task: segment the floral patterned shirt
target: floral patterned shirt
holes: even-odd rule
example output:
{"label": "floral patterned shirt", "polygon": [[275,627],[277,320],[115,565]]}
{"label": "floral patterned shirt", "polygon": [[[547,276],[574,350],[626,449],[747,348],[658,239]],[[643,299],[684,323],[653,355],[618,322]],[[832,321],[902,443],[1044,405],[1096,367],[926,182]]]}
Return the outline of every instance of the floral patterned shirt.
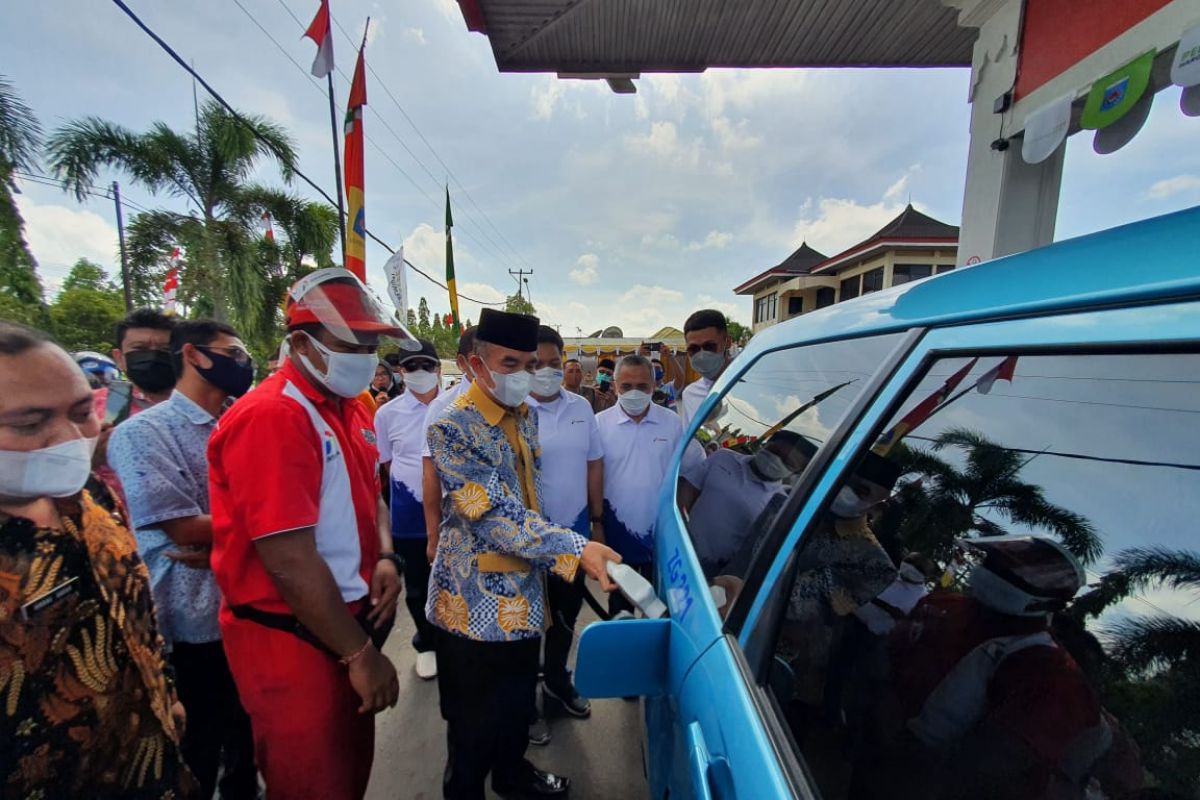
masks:
{"label": "floral patterned shirt", "polygon": [[569,581],[574,579],[586,539],[566,528],[550,523],[541,514],[541,457],[535,424],[524,405],[514,412],[497,404],[475,383],[427,428],[427,441],[443,487],[443,519],[426,608],[429,621],[453,634],[479,641],[506,641],[540,637],[546,624],[544,572],[551,572]]}
{"label": "floral patterned shirt", "polygon": [[170,710],[176,699],[165,672],[164,645],[156,627],[147,572],[138,556],[134,539],[116,516],[97,505],[86,491],[77,498],[59,501],[63,529],[39,529],[27,519],[0,514],[0,796],[27,798],[158,798],[164,800],[191,796],[194,784],[181,759],[176,728]]}

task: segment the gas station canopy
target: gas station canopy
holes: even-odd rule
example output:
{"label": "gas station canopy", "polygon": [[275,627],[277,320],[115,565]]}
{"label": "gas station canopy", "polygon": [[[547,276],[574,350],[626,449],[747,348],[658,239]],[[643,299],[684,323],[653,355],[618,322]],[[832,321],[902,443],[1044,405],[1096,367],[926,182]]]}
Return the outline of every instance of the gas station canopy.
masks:
{"label": "gas station canopy", "polygon": [[698,72],[710,67],[935,66],[970,66],[977,30],[959,25],[958,10],[936,0],[646,0],[458,0],[469,29],[487,35],[500,72],[557,72],[563,77],[589,77],[628,80],[643,72]]}

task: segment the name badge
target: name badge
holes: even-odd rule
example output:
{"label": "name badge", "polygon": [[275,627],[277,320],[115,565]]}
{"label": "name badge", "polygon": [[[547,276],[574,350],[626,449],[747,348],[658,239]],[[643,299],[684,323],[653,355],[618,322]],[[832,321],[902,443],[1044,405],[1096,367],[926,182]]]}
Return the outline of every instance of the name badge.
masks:
{"label": "name badge", "polygon": [[73,577],[64,581],[38,597],[22,605],[20,609],[21,618],[26,622],[30,621],[31,616],[60,601],[78,593],[77,577]]}

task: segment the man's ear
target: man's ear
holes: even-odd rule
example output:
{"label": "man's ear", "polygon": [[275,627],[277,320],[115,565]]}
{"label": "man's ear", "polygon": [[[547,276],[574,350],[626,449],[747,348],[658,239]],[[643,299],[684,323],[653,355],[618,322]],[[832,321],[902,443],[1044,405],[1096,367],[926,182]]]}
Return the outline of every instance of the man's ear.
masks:
{"label": "man's ear", "polygon": [[202,369],[206,369],[212,366],[212,360],[192,343],[185,343],[181,350],[181,356],[184,364],[190,364],[193,368]]}
{"label": "man's ear", "polygon": [[122,372],[126,372],[126,365],[124,355],[119,348],[114,348],[111,352],[111,357],[118,367]]}

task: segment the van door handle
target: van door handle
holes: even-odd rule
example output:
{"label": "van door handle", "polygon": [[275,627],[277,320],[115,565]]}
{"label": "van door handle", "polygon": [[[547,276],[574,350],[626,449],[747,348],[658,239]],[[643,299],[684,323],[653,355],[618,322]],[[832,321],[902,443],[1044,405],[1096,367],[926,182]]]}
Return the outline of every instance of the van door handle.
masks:
{"label": "van door handle", "polygon": [[693,787],[697,800],[712,800],[712,793],[709,781],[711,758],[705,740],[701,726],[698,721],[694,721],[687,727],[687,735],[688,757]]}

